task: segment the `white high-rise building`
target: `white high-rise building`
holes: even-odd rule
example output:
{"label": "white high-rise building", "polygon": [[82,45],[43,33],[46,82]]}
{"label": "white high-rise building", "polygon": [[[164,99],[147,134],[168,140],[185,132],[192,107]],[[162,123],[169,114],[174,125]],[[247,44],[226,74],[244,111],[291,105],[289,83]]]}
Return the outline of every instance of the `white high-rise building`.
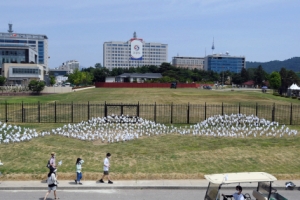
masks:
{"label": "white high-rise building", "polygon": [[44,66],[46,73],[48,72],[48,38],[46,35],[30,34],[18,33],[14,33],[12,29],[12,24],[9,24],[9,28],[8,32],[0,32],[0,46],[5,47],[10,47],[19,46],[17,47],[24,46],[28,46],[36,51],[38,55],[37,60],[37,64]]}
{"label": "white high-rise building", "polygon": [[130,67],[147,66],[153,65],[158,66],[162,64],[163,62],[167,62],[168,54],[168,44],[165,44],[153,42],[146,43],[143,39],[136,37],[136,33],[134,32],[133,38],[126,42],[110,41],[112,42],[104,42],[103,47],[103,66],[110,69],[117,67],[121,67],[126,68]]}

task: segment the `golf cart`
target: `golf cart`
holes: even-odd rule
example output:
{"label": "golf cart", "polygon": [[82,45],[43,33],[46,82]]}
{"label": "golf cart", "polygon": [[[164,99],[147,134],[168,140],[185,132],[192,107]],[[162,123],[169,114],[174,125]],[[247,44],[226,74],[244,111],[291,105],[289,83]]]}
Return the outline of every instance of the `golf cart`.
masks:
{"label": "golf cart", "polygon": [[245,200],[283,200],[288,200],[279,194],[278,194],[276,189],[272,188],[272,182],[278,180],[273,175],[263,172],[244,172],[240,173],[236,173],[218,174],[205,175],[206,180],[208,180],[209,184],[206,192],[204,200],[221,200],[222,196],[221,197],[220,191],[223,185],[234,184],[236,185],[242,183],[258,183],[256,190],[253,190],[252,197],[248,194],[244,194]]}

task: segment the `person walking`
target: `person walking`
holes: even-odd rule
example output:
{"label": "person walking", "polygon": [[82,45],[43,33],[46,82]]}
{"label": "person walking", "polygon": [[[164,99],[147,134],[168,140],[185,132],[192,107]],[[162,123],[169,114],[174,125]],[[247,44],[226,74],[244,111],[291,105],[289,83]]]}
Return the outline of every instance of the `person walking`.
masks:
{"label": "person walking", "polygon": [[105,183],[104,182],[103,180],[106,175],[108,179],[108,184],[113,184],[113,183],[110,179],[109,172],[110,164],[110,160],[109,162],[111,155],[112,154],[108,153],[106,154],[106,158],[104,159],[103,172],[104,170],[102,178],[98,181],[101,183]]}
{"label": "person walking", "polygon": [[60,199],[57,196],[56,191],[58,182],[57,184],[57,173],[56,175],[57,169],[55,168],[51,168],[50,172],[48,174],[47,185],[48,183],[48,190],[44,198],[44,200],[46,200],[48,195],[52,192],[53,190],[54,194],[55,199]]}
{"label": "person walking", "polygon": [[51,168],[56,168],[56,163],[55,156],[55,152],[52,152],[51,155],[51,157],[49,161],[50,167]]}
{"label": "person walking", "polygon": [[82,165],[84,162],[85,161],[80,158],[77,158],[76,165],[77,179],[75,181],[76,184],[78,184],[82,185],[82,183],[80,182],[82,178],[82,173],[81,168],[82,170]]}

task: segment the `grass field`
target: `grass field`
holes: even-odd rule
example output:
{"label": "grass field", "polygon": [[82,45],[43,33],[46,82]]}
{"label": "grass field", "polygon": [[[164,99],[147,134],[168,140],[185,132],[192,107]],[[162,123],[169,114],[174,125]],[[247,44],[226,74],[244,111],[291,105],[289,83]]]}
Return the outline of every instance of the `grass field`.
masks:
{"label": "grass field", "polygon": [[272,95],[272,92],[267,93],[263,93],[259,90],[255,91],[239,90],[232,91],[228,90],[207,90],[192,88],[181,89],[155,88],[96,88],[64,94],[57,94],[38,96],[19,96],[21,97],[13,96],[0,96],[0,101],[7,101],[11,103],[15,102],[19,103],[23,101],[27,103],[37,102],[40,101],[41,103],[52,102],[68,103],[73,101],[77,103],[91,101],[89,102],[110,103],[135,103],[139,102],[142,104],[152,104],[156,102],[158,104],[169,104],[173,102],[175,104],[185,104],[189,103],[194,104],[204,104],[205,102],[211,104],[219,104],[223,102],[228,104],[235,103],[264,103],[289,104],[291,103],[296,104],[300,104],[300,101],[296,99],[286,98]]}
{"label": "grass field", "polygon": [[60,179],[73,179],[75,176],[75,161],[78,156],[85,160],[83,172],[85,179],[95,180],[99,178],[102,170],[102,162],[106,152],[112,153],[111,164],[111,172],[113,179],[170,179],[203,178],[203,174],[213,173],[247,171],[265,171],[273,174],[279,178],[286,179],[291,179],[300,178],[300,160],[298,154],[300,150],[300,137],[272,138],[248,138],[246,139],[214,138],[199,136],[166,135],[140,139],[132,141],[109,144],[103,144],[98,141],[90,142],[67,138],[59,136],[49,136],[22,143],[5,145],[0,146],[0,155],[4,164],[0,169],[3,174],[3,179],[42,179],[46,176],[47,170],[45,166],[50,152],[54,150],[57,154],[57,160],[63,160],[63,164],[59,169]]}
{"label": "grass field", "polygon": [[[63,164],[59,169],[60,179],[72,180],[75,176],[75,161],[77,157],[81,157],[85,160],[83,172],[84,179],[95,180],[99,179],[102,168],[102,163],[106,152],[112,153],[111,164],[112,179],[170,179],[203,178],[203,174],[212,173],[247,171],[265,171],[275,175],[278,179],[300,179],[300,160],[299,156],[300,148],[300,137],[267,138],[263,137],[257,138],[214,138],[202,136],[183,136],[174,134],[151,137],[125,142],[106,144],[96,141],[92,142],[66,138],[61,136],[49,136],[37,138],[27,142],[4,145],[0,143],[0,160],[5,164],[0,167],[0,172],[4,175],[0,177],[4,180],[12,179],[23,180],[33,179],[40,180],[46,178],[47,170],[46,165],[50,152],[56,151],[58,160],[63,160]],[[179,104],[183,103],[200,104],[206,102],[211,104],[232,103],[251,103],[256,102],[270,104],[299,104],[299,100],[284,98],[258,92],[244,91],[240,92],[224,91],[211,91],[195,89],[114,89],[96,88],[68,94],[22,97],[0,97],[0,101],[17,102],[61,102],[84,102],[89,101],[93,102],[124,103],[133,103],[137,102],[144,103],[174,103]],[[25,127],[34,128],[40,131],[63,126],[63,124],[46,124],[17,124]],[[300,130],[299,126],[292,126],[293,129]]]}

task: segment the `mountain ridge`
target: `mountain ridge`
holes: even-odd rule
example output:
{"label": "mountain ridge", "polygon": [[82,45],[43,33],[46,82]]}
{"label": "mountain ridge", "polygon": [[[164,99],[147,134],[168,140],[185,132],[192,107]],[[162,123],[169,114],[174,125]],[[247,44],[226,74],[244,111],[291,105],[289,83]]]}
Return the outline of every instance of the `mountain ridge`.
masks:
{"label": "mountain ridge", "polygon": [[295,72],[300,72],[300,57],[293,57],[282,61],[276,60],[271,61],[267,62],[256,62],[246,61],[246,67],[247,69],[252,68],[257,68],[260,64],[264,70],[268,73],[270,73],[274,71],[278,71],[279,72],[281,68],[285,68],[288,70],[292,70]]}

